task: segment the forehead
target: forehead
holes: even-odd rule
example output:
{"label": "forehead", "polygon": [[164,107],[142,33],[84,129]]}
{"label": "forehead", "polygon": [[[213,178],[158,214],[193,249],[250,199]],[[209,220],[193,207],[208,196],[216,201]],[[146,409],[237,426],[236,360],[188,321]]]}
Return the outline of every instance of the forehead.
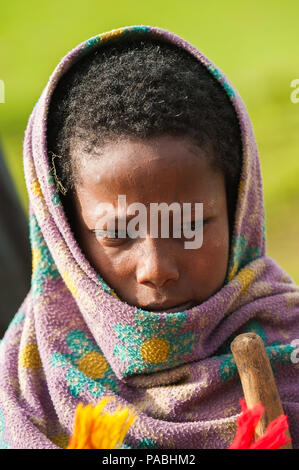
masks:
{"label": "forehead", "polygon": [[77,146],[72,156],[78,162],[77,167],[78,178],[76,186],[78,190],[89,194],[92,199],[116,203],[119,194],[126,194],[128,203],[133,202],[141,202],[147,205],[151,202],[191,202],[196,201],[210,204],[218,198],[223,197],[224,177],[222,173],[214,169],[210,164],[212,156],[206,149],[199,149],[190,139],[167,136],[144,140],[138,139],[123,139],[114,143],[110,143],[100,149],[96,148],[88,154]]}

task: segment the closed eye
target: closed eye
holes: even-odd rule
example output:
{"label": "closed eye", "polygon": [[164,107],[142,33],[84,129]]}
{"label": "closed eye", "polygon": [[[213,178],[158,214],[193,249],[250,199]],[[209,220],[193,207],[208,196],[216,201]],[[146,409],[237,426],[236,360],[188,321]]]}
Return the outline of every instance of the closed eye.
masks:
{"label": "closed eye", "polygon": [[[102,230],[98,229],[90,230],[98,239],[112,243],[119,243],[123,240],[124,242],[130,238],[127,230],[115,229],[115,231]],[[193,231],[200,228],[202,225],[206,225],[208,223],[209,219],[202,220],[201,219],[194,221],[189,221],[181,224],[181,230],[178,230],[177,236],[183,235],[182,230],[185,227]],[[170,234],[169,239],[175,234]],[[171,226],[170,229],[171,232]]]}
{"label": "closed eye", "polygon": [[92,230],[92,231],[95,235],[97,238],[106,239],[124,239],[128,237],[127,231],[125,230],[117,230],[117,229],[114,231],[103,230],[99,230],[95,229],[96,230]]}

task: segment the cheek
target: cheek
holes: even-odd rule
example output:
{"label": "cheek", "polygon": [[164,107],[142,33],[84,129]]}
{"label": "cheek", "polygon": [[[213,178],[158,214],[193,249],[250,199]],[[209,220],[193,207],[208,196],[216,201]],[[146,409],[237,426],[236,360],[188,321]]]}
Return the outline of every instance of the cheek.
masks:
{"label": "cheek", "polygon": [[196,272],[196,279],[200,278],[204,284],[212,288],[214,285],[219,287],[223,284],[226,274],[228,264],[229,248],[229,237],[228,230],[223,225],[219,227],[215,227],[212,231],[212,227],[204,233],[202,246],[196,253],[192,261],[192,267]]}
{"label": "cheek", "polygon": [[81,247],[84,252],[85,255],[90,262],[94,267],[96,267],[99,254],[98,243],[95,237],[90,233],[84,230],[81,230],[77,235],[78,240]]}
{"label": "cheek", "polygon": [[[114,288],[116,289],[115,282],[119,283],[120,282],[129,275],[132,270],[132,262],[134,257],[130,256],[131,252],[129,249],[120,254],[120,250],[108,249],[99,242],[94,234],[88,230],[88,221],[82,216],[82,212],[77,205],[74,220],[72,227],[76,238],[85,256],[94,269]],[[90,222],[90,227],[94,227],[94,223]]]}
{"label": "cheek", "polygon": [[112,287],[116,287],[115,283],[118,284],[123,279],[128,277],[132,270],[132,262],[134,257],[129,249],[121,252],[117,249],[108,249],[102,245],[92,233],[85,233],[85,236],[81,237],[80,244],[87,258],[96,271],[105,278],[105,279]]}

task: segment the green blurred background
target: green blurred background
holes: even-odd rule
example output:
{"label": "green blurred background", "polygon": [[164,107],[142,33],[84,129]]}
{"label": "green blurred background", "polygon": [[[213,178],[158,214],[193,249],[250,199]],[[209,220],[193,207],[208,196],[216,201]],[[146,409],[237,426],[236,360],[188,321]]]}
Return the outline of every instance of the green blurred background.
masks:
{"label": "green blurred background", "polygon": [[299,105],[291,102],[290,95],[293,90],[290,86],[291,81],[299,77],[299,2],[295,0],[249,1],[220,1],[179,0],[124,1],[116,0],[112,2],[67,0],[38,1],[30,0],[26,2],[18,1],[2,2],[0,17],[0,78],[5,84],[5,103],[0,103],[0,135],[8,165],[26,211],[28,206],[22,167],[22,146],[27,120],[51,73],[61,58],[71,49],[81,42],[99,33],[120,27],[138,24],[158,26],[172,31],[195,45],[217,65],[227,75],[238,90],[247,106],[254,128],[260,154],[264,186],[267,232],[267,254],[272,257],[291,275],[295,282],[299,285],[299,265],[297,251],[299,247]]}

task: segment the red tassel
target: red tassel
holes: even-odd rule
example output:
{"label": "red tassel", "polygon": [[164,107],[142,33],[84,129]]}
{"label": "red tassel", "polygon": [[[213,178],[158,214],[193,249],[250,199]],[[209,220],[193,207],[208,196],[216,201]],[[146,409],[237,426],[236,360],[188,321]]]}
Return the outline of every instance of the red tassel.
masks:
{"label": "red tassel", "polygon": [[277,449],[292,441],[285,436],[285,432],[288,428],[287,415],[281,415],[269,424],[264,434],[254,442],[254,436],[256,427],[260,419],[264,412],[264,408],[260,403],[256,405],[251,409],[248,409],[244,399],[240,399],[240,403],[242,412],[237,421],[237,429],[235,437],[228,449]]}

